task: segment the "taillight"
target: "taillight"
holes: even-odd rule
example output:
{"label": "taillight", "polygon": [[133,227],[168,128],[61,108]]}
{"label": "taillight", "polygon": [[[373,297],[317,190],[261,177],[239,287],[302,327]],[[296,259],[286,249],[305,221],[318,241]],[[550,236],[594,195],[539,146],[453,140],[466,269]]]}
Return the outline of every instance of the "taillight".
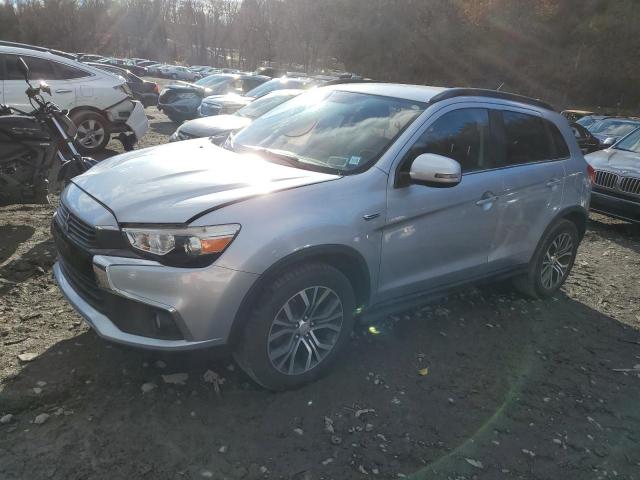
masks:
{"label": "taillight", "polygon": [[156,82],[154,85],[154,92],[159,94],[160,92],[159,86]]}
{"label": "taillight", "polygon": [[589,164],[587,164],[587,171],[592,187],[595,183],[595,175],[596,173],[594,168]]}

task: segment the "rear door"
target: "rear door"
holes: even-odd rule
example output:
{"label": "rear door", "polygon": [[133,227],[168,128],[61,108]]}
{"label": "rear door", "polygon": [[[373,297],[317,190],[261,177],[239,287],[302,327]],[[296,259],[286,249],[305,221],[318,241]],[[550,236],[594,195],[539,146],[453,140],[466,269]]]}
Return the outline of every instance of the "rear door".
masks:
{"label": "rear door", "polygon": [[493,111],[498,118],[496,123],[503,156],[501,172],[504,183],[504,191],[499,200],[498,207],[499,215],[494,244],[489,260],[497,266],[513,266],[528,262],[544,231],[561,208],[565,176],[564,162],[569,156],[569,152],[563,140],[562,145],[556,145],[553,137],[560,134],[556,126],[541,116],[538,112],[514,107],[504,107]]}
{"label": "rear door", "polygon": [[56,67],[56,62],[43,58],[26,55],[6,54],[5,59],[6,76],[4,82],[4,99],[5,103],[25,111],[29,111],[33,109],[25,92],[28,87],[17,65],[18,60],[21,56],[30,68],[30,78],[33,86],[37,86],[40,81],[44,81],[51,87],[52,96],[44,94],[44,98],[53,102],[63,109],[72,108],[75,104],[75,90],[68,80],[61,77]]}

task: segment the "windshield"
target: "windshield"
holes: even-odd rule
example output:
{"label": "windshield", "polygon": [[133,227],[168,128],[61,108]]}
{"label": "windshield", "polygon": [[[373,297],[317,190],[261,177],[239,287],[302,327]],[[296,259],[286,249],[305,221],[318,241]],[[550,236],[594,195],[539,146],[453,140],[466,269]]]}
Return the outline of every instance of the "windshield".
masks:
{"label": "windshield", "polygon": [[402,99],[350,92],[319,89],[303,94],[283,104],[264,115],[238,134],[231,142],[230,148],[250,147],[273,150],[297,157],[298,161],[312,167],[313,165],[336,170],[343,173],[364,168],[377,160],[398,136],[426,108],[425,104]]}
{"label": "windshield", "polygon": [[640,153],[640,127],[632,133],[627,136],[618,142],[613,148],[621,150],[629,151],[637,153]]}
{"label": "windshield", "polygon": [[604,120],[593,127],[590,132],[602,135],[617,136],[624,136],[640,126],[640,122],[636,122],[620,120],[611,119],[607,120]]}
{"label": "windshield", "polygon": [[587,127],[594,124],[597,120],[592,116],[586,116],[579,119],[575,122],[584,127]]}
{"label": "windshield", "polygon": [[247,92],[245,95],[251,97],[259,98],[273,91],[281,89],[293,89],[304,88],[307,82],[303,80],[295,79],[279,78],[270,80]]}
{"label": "windshield", "polygon": [[279,94],[279,92],[274,92],[256,100],[247,105],[236,112],[237,115],[253,119],[255,119],[263,115],[277,106],[298,95],[300,93],[295,93]]}

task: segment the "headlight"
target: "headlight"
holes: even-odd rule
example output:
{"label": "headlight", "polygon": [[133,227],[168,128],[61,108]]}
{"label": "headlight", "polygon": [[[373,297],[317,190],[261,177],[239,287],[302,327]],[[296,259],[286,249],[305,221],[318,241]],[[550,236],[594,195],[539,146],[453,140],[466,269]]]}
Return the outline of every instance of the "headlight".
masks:
{"label": "headlight", "polygon": [[153,257],[162,263],[174,266],[204,266],[212,262],[223,253],[226,248],[230,245],[240,229],[240,225],[236,224],[180,228],[161,227],[151,228],[122,228],[132,248],[138,251]]}
{"label": "headlight", "polygon": [[196,98],[199,96],[196,93],[192,92],[184,92],[176,95],[176,99],[181,100]]}

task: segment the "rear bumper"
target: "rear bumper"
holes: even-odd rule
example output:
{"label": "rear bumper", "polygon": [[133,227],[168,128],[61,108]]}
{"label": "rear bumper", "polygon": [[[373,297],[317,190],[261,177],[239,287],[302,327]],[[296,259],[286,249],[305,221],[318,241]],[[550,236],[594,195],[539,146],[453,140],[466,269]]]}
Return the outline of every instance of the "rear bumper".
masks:
{"label": "rear bumper", "polygon": [[635,223],[640,223],[640,198],[636,201],[621,198],[598,191],[593,190],[591,196],[591,201],[590,210],[616,218]]}

